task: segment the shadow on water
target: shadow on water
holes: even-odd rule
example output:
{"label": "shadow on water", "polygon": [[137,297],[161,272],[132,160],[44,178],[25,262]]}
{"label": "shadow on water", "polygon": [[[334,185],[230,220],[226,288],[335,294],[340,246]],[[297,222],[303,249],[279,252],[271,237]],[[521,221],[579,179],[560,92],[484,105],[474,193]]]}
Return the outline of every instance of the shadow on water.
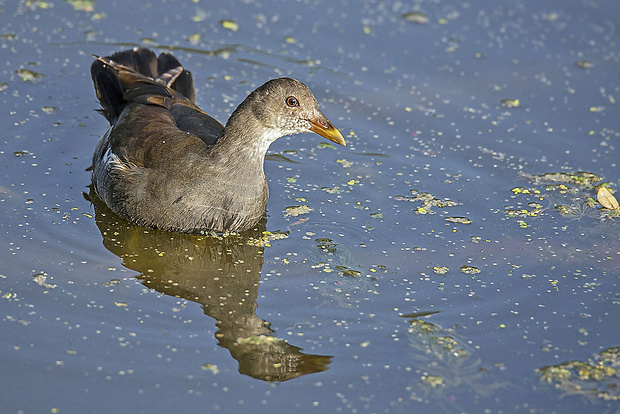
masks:
{"label": "shadow on water", "polygon": [[274,336],[269,323],[256,315],[258,292],[263,261],[264,246],[253,241],[260,240],[265,229],[266,219],[262,220],[256,227],[241,234],[223,237],[182,234],[146,229],[130,223],[115,214],[92,193],[84,196],[94,204],[97,225],[103,237],[103,244],[111,252],[121,258],[125,267],[140,273],[137,277],[146,287],[170,296],[182,298],[202,305],[205,314],[215,319],[218,330],[215,335],[220,346],[228,349],[232,357],[238,361],[240,373],[260,380],[282,382],[308,374],[326,371],[333,357],[303,353],[300,348]]}

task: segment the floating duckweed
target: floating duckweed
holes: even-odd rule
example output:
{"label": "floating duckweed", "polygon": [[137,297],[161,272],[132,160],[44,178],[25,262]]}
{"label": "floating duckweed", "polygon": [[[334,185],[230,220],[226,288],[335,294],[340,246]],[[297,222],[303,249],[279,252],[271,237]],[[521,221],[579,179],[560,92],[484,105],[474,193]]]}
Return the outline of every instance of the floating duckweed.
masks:
{"label": "floating duckweed", "polygon": [[25,82],[32,82],[46,76],[45,74],[40,73],[27,69],[25,69],[21,68],[23,69],[18,69],[15,73],[20,76],[21,80]]}
{"label": "floating duckweed", "polygon": [[327,187],[322,187],[321,190],[326,192],[330,194],[338,194],[342,192],[338,186],[335,186],[331,188]]}
{"label": "floating duckweed", "polygon": [[472,266],[464,265],[460,267],[461,272],[462,272],[466,274],[477,274],[481,272],[478,268]]}
{"label": "floating duckweed", "polygon": [[422,382],[427,385],[434,388],[444,386],[444,381],[442,377],[433,375],[426,375],[421,378]]}
{"label": "floating duckweed", "polygon": [[585,69],[590,69],[594,68],[594,66],[593,62],[585,60],[579,60],[574,62],[575,66]]}
{"label": "floating duckweed", "polygon": [[97,3],[93,0],[65,0],[68,4],[72,6],[76,11],[90,12],[94,11],[94,5]]}
{"label": "floating duckweed", "polygon": [[214,374],[218,374],[219,372],[217,365],[208,363],[206,363],[201,366],[201,369],[205,371],[209,371],[213,373]]}
{"label": "floating duckweed", "polygon": [[472,221],[469,219],[465,217],[445,217],[445,220],[449,222],[455,223],[466,224],[471,224]]}
{"label": "floating duckweed", "polygon": [[42,106],[42,111],[47,114],[50,114],[58,109],[57,107],[49,106],[44,106],[43,108]]}
{"label": "floating duckweed", "polygon": [[415,202],[420,201],[424,204],[415,210],[416,214],[426,214],[431,213],[431,208],[434,207],[444,208],[457,206],[458,203],[448,199],[442,199],[435,197],[431,194],[425,192],[421,193],[414,189],[411,190],[412,195],[408,196],[399,195],[395,196],[395,200],[400,201],[406,201]]}
{"label": "floating duckweed", "polygon": [[235,32],[238,31],[239,27],[238,23],[232,20],[221,20],[220,23],[224,28]]}
{"label": "floating duckweed", "polygon": [[620,400],[620,389],[617,385],[617,379],[620,373],[620,347],[614,347],[603,350],[594,360],[584,361],[568,361],[561,364],[546,366],[536,370],[540,375],[540,380],[544,382],[556,384],[557,388],[568,394],[580,394],[591,398],[609,401],[613,400],[617,401]]}
{"label": "floating duckweed", "polygon": [[352,277],[359,277],[361,276],[361,272],[353,269],[348,269],[346,268],[342,270],[340,268],[343,266],[336,266],[336,269],[340,271],[343,276]]}
{"label": "floating duckweed", "polygon": [[333,253],[337,251],[337,247],[338,245],[337,243],[333,243],[333,240],[328,238],[318,238],[314,240],[317,242],[317,247],[321,249],[323,252],[328,253]]}
{"label": "floating duckweed", "polygon": [[409,12],[402,14],[402,16],[406,20],[413,23],[420,24],[426,24],[430,21],[427,15],[421,12]]}
{"label": "floating duckweed", "polygon": [[352,162],[345,159],[339,159],[338,158],[337,163],[340,163],[344,168],[348,168],[352,166],[353,163]]}
{"label": "floating duckweed", "polygon": [[47,283],[48,276],[47,273],[43,272],[44,273],[37,273],[33,275],[33,280],[36,284],[45,288],[49,288],[52,289],[57,287],[57,285],[53,284]]}
{"label": "floating duckweed", "polygon": [[195,45],[199,43],[202,39],[202,34],[197,32],[197,33],[192,34],[186,39],[193,45]]}
{"label": "floating duckweed", "polygon": [[502,99],[501,102],[502,106],[509,108],[516,108],[520,106],[520,100],[518,99]]}
{"label": "floating duckweed", "polygon": [[248,245],[257,246],[262,246],[266,247],[270,246],[269,242],[273,240],[277,240],[286,239],[289,237],[289,232],[284,232],[276,231],[272,232],[268,231],[264,231],[262,237],[257,239],[253,238],[249,238],[246,242]]}
{"label": "floating duckweed", "polygon": [[310,212],[314,210],[308,207],[310,206],[304,205],[300,205],[296,206],[290,206],[285,208],[286,215],[294,217],[310,213]]}
{"label": "floating duckweed", "polygon": [[574,184],[582,186],[591,186],[601,181],[601,177],[593,173],[587,172],[576,172],[572,173],[547,173],[536,175],[528,176],[528,178],[532,179],[535,183],[546,182],[565,183]]}

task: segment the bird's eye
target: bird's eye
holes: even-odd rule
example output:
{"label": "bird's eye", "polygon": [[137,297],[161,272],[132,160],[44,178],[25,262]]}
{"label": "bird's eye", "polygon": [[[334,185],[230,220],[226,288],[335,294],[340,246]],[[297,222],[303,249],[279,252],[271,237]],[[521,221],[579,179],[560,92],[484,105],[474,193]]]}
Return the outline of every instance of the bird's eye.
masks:
{"label": "bird's eye", "polygon": [[290,107],[294,107],[299,106],[299,103],[297,99],[293,96],[288,96],[290,97],[286,98],[286,104]]}

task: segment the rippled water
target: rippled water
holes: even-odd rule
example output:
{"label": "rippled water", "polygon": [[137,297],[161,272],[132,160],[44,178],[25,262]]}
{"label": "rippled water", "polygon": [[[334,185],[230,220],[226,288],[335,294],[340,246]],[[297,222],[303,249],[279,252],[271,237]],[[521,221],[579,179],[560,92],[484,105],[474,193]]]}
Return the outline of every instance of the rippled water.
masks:
{"label": "rippled water", "polygon": [[[0,326],[2,412],[285,412],[536,412],[618,412],[619,323],[620,217],[595,203],[598,184],[618,189],[620,71],[617,24],[620,8],[613,2],[518,2],[240,1],[223,4],[205,1],[22,1],[0,3],[0,117],[1,205]],[[119,219],[89,195],[90,157],[107,124],[97,109],[89,72],[92,54],[104,55],[139,44],[174,53],[195,76],[198,104],[222,122],[249,91],[270,78],[286,75],[300,79],[314,91],[326,115],[343,132],[349,146],[339,149],[310,134],[284,138],[272,146],[266,165],[271,194],[267,218],[255,232],[223,239],[144,230]]]}

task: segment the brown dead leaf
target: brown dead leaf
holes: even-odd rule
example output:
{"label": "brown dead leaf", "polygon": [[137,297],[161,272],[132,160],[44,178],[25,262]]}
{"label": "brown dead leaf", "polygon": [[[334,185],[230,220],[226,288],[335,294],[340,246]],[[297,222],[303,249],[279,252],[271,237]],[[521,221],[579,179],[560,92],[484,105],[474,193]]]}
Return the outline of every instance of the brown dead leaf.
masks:
{"label": "brown dead leaf", "polygon": [[609,190],[608,188],[604,187],[600,187],[597,193],[597,199],[600,204],[607,209],[616,210],[620,209],[620,206],[617,200],[614,196]]}

